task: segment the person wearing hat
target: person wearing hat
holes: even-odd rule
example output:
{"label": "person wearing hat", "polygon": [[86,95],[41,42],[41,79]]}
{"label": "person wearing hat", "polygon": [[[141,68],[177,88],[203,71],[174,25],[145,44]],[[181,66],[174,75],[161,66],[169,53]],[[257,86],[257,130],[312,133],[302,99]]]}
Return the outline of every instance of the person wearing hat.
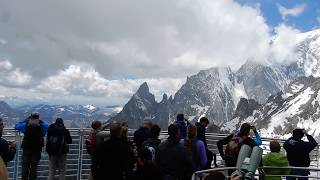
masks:
{"label": "person wearing hat", "polygon": [[24,119],[18,122],[15,126],[16,131],[24,133],[24,136],[21,147],[23,149],[22,158],[22,180],[36,180],[37,178],[37,167],[39,162],[41,158],[41,153],[42,149],[44,146],[44,137],[46,134],[48,128],[48,124],[43,121],[39,119],[39,115],[37,112],[33,112],[27,119]]}

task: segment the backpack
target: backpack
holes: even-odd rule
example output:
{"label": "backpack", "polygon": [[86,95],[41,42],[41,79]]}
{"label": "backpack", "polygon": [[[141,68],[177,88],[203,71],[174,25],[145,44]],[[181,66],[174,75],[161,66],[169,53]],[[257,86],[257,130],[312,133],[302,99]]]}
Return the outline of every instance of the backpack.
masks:
{"label": "backpack", "polygon": [[96,134],[94,133],[90,133],[86,140],[86,147],[88,154],[92,156],[93,155],[96,153]]}
{"label": "backpack", "polygon": [[243,136],[241,137],[236,134],[235,135],[234,133],[232,138],[228,143],[226,147],[225,154],[225,155],[233,159],[237,159],[239,153],[241,148],[242,144],[244,144],[244,141],[249,137],[247,136]]}
{"label": "backpack", "polygon": [[66,144],[64,135],[53,135],[48,137],[48,141],[46,147],[46,151],[47,151],[49,155],[61,155],[66,153],[66,148],[67,144]]}
{"label": "backpack", "polygon": [[37,119],[29,119],[26,125],[26,132],[25,130],[22,146],[23,149],[27,149],[33,151],[41,151],[41,150],[44,145],[43,133],[41,125],[41,120]]}
{"label": "backpack", "polygon": [[53,124],[52,126],[51,124],[48,130],[47,142],[46,146],[46,150],[49,155],[60,155],[65,154],[68,152],[69,148],[66,141],[67,131],[64,126],[56,125],[58,124]]}

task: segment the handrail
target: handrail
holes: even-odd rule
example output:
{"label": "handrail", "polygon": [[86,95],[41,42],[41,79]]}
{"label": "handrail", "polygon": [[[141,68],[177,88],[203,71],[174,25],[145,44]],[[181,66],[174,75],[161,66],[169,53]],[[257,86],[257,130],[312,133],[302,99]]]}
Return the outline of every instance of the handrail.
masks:
{"label": "handrail", "polygon": [[[237,167],[224,167],[220,168],[216,168],[203,170],[194,172],[192,176],[192,180],[196,180],[198,176],[199,177],[203,177],[205,175],[203,174],[208,174],[215,171],[222,171],[233,170],[237,170]],[[289,170],[295,169],[299,169],[306,170],[314,172],[320,172],[320,168],[304,167],[283,166],[282,166],[265,166],[261,167],[258,167],[258,170],[273,169],[291,169]],[[299,175],[283,174],[272,174],[274,175],[267,174],[263,174],[263,175],[263,176],[272,177],[294,177],[298,178],[299,177],[320,179],[320,176],[303,176]],[[254,174],[254,176],[261,176],[262,174],[258,174]],[[226,177],[228,177],[227,175]]]}
{"label": "handrail", "polygon": [[[79,180],[83,179],[87,179],[90,173],[90,169],[91,161],[90,157],[86,151],[85,146],[85,140],[91,129],[83,128],[69,128],[69,130],[73,140],[73,144],[69,145],[69,153],[67,156],[67,164],[66,176]],[[12,128],[5,128],[4,131],[3,138],[11,141],[15,139],[17,146],[17,150],[15,158],[12,162],[8,163],[8,167],[10,179],[18,179],[21,175],[21,163],[22,151],[20,146],[22,141],[23,134],[18,133]],[[223,164],[223,161],[217,152],[216,142],[221,139],[227,136],[229,134],[206,133],[207,142],[210,150],[217,153],[217,163],[221,165]],[[48,159],[47,154],[43,151],[41,160],[39,164],[38,179],[46,179],[48,174]],[[312,167],[316,167],[319,168],[319,146],[311,153],[313,154],[311,159],[312,163]],[[264,153],[270,152],[267,146],[269,141],[273,140],[276,138],[263,138]],[[128,136],[129,134],[129,140],[133,138],[134,129],[129,129]],[[160,136],[162,138],[167,138],[167,131],[161,131]],[[284,139],[275,139],[282,143],[284,142]]]}

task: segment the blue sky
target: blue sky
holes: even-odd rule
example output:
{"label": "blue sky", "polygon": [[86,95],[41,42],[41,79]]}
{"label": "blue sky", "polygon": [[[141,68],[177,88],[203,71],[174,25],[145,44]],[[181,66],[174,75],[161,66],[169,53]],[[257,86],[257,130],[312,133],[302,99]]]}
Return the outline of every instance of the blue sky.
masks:
{"label": "blue sky", "polygon": [[[241,4],[253,6],[259,6],[261,11],[263,15],[266,19],[268,25],[274,27],[282,23],[285,23],[298,29],[302,32],[309,31],[320,27],[320,0],[261,0],[263,1],[257,0],[236,0]],[[292,9],[296,7],[304,7],[302,12],[295,16],[288,15],[286,19],[284,20],[278,9],[278,4],[288,9]]]}

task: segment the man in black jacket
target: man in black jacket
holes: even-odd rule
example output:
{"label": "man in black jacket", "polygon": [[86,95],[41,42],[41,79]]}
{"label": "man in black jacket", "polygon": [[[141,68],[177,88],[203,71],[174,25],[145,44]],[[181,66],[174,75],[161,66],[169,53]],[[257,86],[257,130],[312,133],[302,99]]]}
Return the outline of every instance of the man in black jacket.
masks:
{"label": "man in black jacket", "polygon": [[97,147],[96,158],[96,166],[94,166],[93,176],[94,180],[103,180],[107,179],[122,180],[129,180],[133,178],[132,171],[134,167],[135,159],[133,152],[129,143],[122,138],[122,131],[123,129],[120,123],[114,122],[110,124],[110,138]]}
{"label": "man in black jacket", "polygon": [[200,122],[196,122],[195,124],[197,128],[197,139],[202,140],[205,146],[206,152],[206,153],[208,161],[206,166],[205,169],[207,169],[211,168],[211,164],[214,159],[214,166],[217,167],[216,160],[216,154],[212,153],[213,152],[208,149],[205,133],[207,125],[208,127],[209,121],[206,117],[202,117],[200,120]]}
{"label": "man in black jacket", "polygon": [[[310,163],[310,159],[309,154],[318,144],[312,136],[307,134],[306,130],[302,129],[294,129],[291,137],[285,142],[283,146],[287,153],[287,156],[289,163],[290,166],[303,167],[309,167]],[[291,171],[291,175],[295,175],[308,176],[309,172],[310,171],[299,169],[295,169]],[[306,142],[301,139],[304,137],[305,134],[309,142]],[[294,179],[296,179],[291,177],[287,177],[288,180]],[[308,178],[297,178],[303,180]]]}
{"label": "man in black jacket", "polygon": [[0,155],[6,164],[10,161],[14,159],[16,151],[16,146],[15,142],[11,142],[9,143],[4,139],[2,137],[4,126],[2,118],[0,118]]}
{"label": "man in black jacket", "polygon": [[176,124],[172,124],[168,127],[168,131],[169,137],[165,141],[160,144],[158,148],[158,152],[156,154],[156,162],[159,167],[164,175],[166,180],[173,180],[177,179],[182,180],[187,180],[191,179],[192,174],[193,170],[193,166],[191,158],[188,154],[187,150],[183,145],[179,143],[180,139],[179,128]]}
{"label": "man in black jacket", "polygon": [[59,179],[61,180],[65,179],[65,178],[66,157],[69,150],[69,149],[68,145],[72,143],[72,138],[71,138],[69,130],[66,129],[64,125],[63,120],[62,118],[57,118],[55,123],[51,124],[48,129],[47,139],[46,150],[49,155],[49,180],[53,180],[57,169],[59,172]]}

